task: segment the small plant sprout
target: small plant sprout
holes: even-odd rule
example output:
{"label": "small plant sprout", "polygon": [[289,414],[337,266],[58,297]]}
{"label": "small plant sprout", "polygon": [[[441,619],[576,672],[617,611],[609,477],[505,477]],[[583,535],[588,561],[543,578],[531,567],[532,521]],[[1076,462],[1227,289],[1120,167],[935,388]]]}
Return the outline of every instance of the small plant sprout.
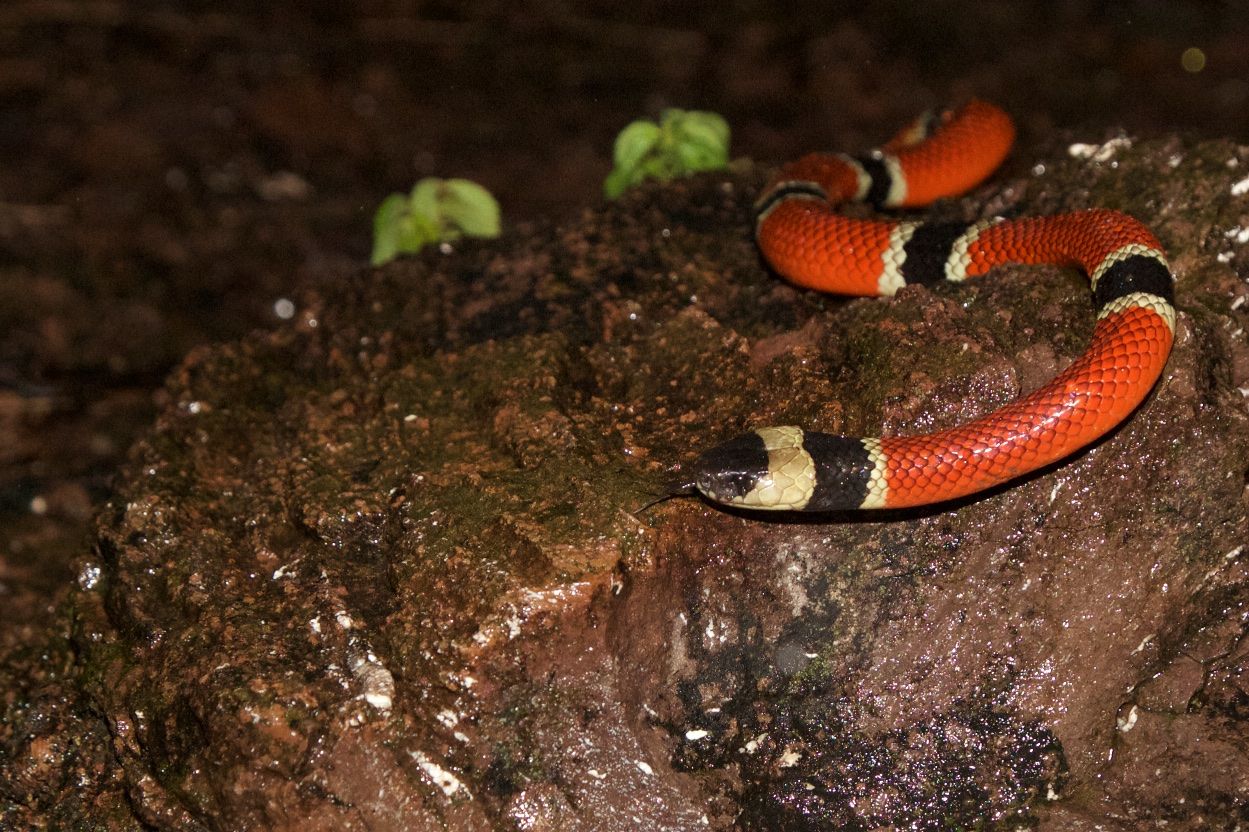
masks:
{"label": "small plant sprout", "polygon": [[485,188],[469,180],[426,178],[416,183],[410,194],[394,193],[384,199],[373,218],[374,233],[371,263],[375,266],[388,262],[400,254],[417,252],[427,244],[455,240],[462,236],[496,238],[500,232],[500,211],[497,201]]}
{"label": "small plant sprout", "polygon": [[615,199],[628,188],[648,178],[667,180],[694,172],[722,169],[728,165],[730,131],[727,123],[719,114],[703,111],[688,111],[671,108],[663,111],[659,123],[647,120],[634,121],[623,129],[616,138],[614,149],[614,168],[604,182],[604,192],[608,198]]}

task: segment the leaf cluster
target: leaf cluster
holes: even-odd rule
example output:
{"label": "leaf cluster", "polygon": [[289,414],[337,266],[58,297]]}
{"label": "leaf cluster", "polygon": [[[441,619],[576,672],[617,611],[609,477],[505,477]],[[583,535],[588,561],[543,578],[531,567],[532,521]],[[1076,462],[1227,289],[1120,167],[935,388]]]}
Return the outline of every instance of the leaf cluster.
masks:
{"label": "leaf cluster", "polygon": [[728,164],[730,132],[727,122],[719,114],[703,111],[690,111],[671,108],[663,111],[659,122],[644,120],[634,121],[623,129],[617,137],[614,147],[614,168],[604,182],[604,193],[613,200],[630,187],[648,178],[664,181],[694,172],[722,169]]}
{"label": "leaf cluster", "polygon": [[465,179],[441,179],[432,177],[419,180],[409,194],[395,193],[384,199],[374,216],[374,240],[371,263],[376,266],[387,262],[400,254],[413,253],[429,244],[458,239],[462,236],[479,237],[497,237],[500,232],[500,211],[498,203],[484,187]]}

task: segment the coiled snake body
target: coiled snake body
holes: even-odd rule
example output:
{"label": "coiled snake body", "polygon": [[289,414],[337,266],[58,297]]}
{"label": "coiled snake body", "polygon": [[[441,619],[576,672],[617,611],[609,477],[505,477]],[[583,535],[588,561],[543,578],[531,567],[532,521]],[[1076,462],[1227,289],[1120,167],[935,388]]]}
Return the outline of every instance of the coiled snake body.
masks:
{"label": "coiled snake body", "polygon": [[1006,156],[1015,134],[1009,116],[990,104],[974,100],[960,109],[911,126],[880,150],[858,158],[814,153],[784,167],[757,201],[756,238],[764,257],[778,273],[800,286],[841,294],[890,296],[906,283],[960,282],[1004,263],[1049,264],[1080,267],[1089,276],[1098,318],[1087,350],[1047,385],[967,424],[925,435],[862,438],[817,433],[793,426],[761,428],[704,452],[690,470],[692,483],[708,500],[732,506],[759,509],[814,511],[911,507],[960,497],[997,485],[1069,455],[1113,428],[1139,405],[1159,378],[1170,352],[1174,333],[1173,279],[1159,241],[1139,221],[1113,210],[1091,210],[1053,216],[954,224],[850,219],[835,212],[836,204],[859,199],[884,208],[917,206],[968,190],[990,174]]}

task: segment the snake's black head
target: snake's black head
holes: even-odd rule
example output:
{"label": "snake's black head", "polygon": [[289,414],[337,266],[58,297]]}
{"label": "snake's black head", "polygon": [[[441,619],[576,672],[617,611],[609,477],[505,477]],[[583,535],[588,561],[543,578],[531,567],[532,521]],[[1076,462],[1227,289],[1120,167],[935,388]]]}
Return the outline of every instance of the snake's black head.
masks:
{"label": "snake's black head", "polygon": [[769,475],[769,455],[763,440],[758,433],[749,433],[707,450],[697,458],[691,467],[691,477],[697,490],[712,501],[730,505],[741,505],[743,500],[756,489],[760,482]]}
{"label": "snake's black head", "polygon": [[709,499],[730,506],[754,509],[788,511],[809,509],[815,491],[817,471],[814,459],[804,446],[804,432],[797,426],[762,428],[729,441],[706,452],[695,461],[693,473],[697,489]]}
{"label": "snake's black head", "polygon": [[756,492],[760,482],[767,479],[769,457],[757,433],[751,433],[715,447],[703,453],[691,464],[683,467],[682,475],[666,484],[664,492],[634,511],[635,514],[674,497],[689,496],[700,493],[708,500],[727,505],[750,506],[749,497]]}

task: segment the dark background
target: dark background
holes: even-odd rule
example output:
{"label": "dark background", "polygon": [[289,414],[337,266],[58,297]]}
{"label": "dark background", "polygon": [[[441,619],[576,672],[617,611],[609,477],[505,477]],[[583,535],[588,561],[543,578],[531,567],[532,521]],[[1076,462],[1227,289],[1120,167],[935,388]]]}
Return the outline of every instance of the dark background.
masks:
{"label": "dark background", "polygon": [[[274,302],[367,262],[372,212],[383,197],[427,175],[470,177],[498,196],[511,234],[545,218],[568,223],[599,200],[615,134],[630,120],[673,106],[719,111],[733,128],[733,154],[772,164],[813,148],[860,150],[880,141],[925,108],[977,95],[1000,103],[1018,119],[1021,137],[1009,166],[1018,171],[1073,139],[1100,141],[1122,126],[1132,133],[1249,137],[1249,3],[1243,2],[797,2],[326,2],[159,2],[6,0],[0,17],[0,658],[37,639],[73,575],[73,559],[89,550],[89,521],[131,443],[153,416],[162,377],[190,348],[279,324]],[[1181,67],[1184,50],[1199,49],[1206,63],[1197,73]]]}

